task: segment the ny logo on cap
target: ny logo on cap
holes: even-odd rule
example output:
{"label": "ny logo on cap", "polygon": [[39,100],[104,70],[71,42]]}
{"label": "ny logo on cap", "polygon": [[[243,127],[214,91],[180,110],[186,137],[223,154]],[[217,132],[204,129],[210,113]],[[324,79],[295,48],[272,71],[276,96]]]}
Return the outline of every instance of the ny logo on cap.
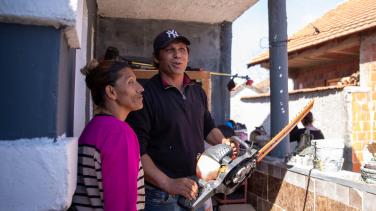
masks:
{"label": "ny logo on cap", "polygon": [[170,39],[172,35],[173,38],[179,37],[179,33],[178,35],[177,31],[173,30],[167,30],[166,33]]}

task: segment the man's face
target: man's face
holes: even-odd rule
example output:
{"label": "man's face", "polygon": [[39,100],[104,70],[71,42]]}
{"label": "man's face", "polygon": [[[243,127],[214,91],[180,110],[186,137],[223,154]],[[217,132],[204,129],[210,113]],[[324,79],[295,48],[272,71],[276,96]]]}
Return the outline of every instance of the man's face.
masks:
{"label": "man's face", "polygon": [[187,67],[189,56],[187,45],[181,42],[173,42],[166,47],[160,50],[159,53],[159,58],[155,58],[159,64],[160,71],[168,75],[178,75],[183,74]]}

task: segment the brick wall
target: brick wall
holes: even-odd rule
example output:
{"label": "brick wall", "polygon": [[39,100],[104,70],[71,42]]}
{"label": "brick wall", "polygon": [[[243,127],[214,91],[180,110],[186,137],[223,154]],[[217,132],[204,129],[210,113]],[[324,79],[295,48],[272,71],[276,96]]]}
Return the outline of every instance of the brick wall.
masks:
{"label": "brick wall", "polygon": [[363,211],[375,210],[374,202],[376,199],[376,189],[359,181],[360,174],[346,171],[325,173],[317,170],[293,168],[277,164],[274,162],[263,161],[257,165],[257,169],[248,180],[248,201],[257,211],[282,211],[286,210],[291,211],[297,210],[302,211],[341,210],[354,211],[365,210]]}
{"label": "brick wall", "polygon": [[359,172],[363,159],[362,152],[364,148],[367,144],[371,138],[371,122],[369,100],[370,102],[369,92],[359,92],[355,93],[352,93],[352,100],[351,104],[352,108],[352,138],[351,136],[352,142],[352,155],[353,171]]}
{"label": "brick wall", "polygon": [[376,126],[375,122],[376,118],[375,108],[376,104],[376,33],[368,34],[361,38],[360,55],[359,67],[360,73],[360,86],[369,88],[369,92],[365,93],[353,93],[352,100],[352,107],[353,111],[352,118],[352,128],[353,130],[352,139],[353,153],[352,151],[353,167],[353,171],[359,171],[360,167],[364,162],[363,151],[366,147],[372,152],[373,147],[371,147],[376,139]]}
{"label": "brick wall", "polygon": [[361,43],[359,53],[359,59],[357,59],[346,61],[340,61],[337,63],[291,71],[289,76],[294,80],[294,89],[309,88],[325,86],[327,81],[333,79],[349,76],[355,72],[360,71],[360,87],[368,91],[351,92],[351,127],[352,165],[353,171],[359,172],[361,166],[365,160],[363,156],[364,151],[367,147],[371,153],[376,153],[371,149],[376,149],[374,141],[376,140],[376,114],[375,110],[376,106],[376,32],[366,34],[361,37]]}
{"label": "brick wall", "polygon": [[325,86],[327,80],[350,76],[353,73],[357,72],[359,69],[359,61],[358,59],[350,61],[341,61],[338,63],[307,68],[298,70],[290,71],[289,76],[294,82],[294,89],[310,88],[319,87]]}

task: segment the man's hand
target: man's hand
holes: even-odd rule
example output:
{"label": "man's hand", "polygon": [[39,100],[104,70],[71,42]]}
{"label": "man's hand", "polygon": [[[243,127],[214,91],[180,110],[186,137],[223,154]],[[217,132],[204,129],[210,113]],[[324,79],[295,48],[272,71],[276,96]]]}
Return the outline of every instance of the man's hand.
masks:
{"label": "man's hand", "polygon": [[197,183],[193,180],[188,178],[176,178],[178,179],[169,178],[166,188],[166,190],[169,194],[174,195],[181,195],[190,200],[194,199],[197,197],[198,193],[198,187]]}
{"label": "man's hand", "polygon": [[222,139],[222,143],[231,146],[233,153],[231,158],[234,159],[239,155],[239,150],[240,152],[239,146],[239,142],[235,140],[230,138],[228,139],[224,139],[226,138]]}

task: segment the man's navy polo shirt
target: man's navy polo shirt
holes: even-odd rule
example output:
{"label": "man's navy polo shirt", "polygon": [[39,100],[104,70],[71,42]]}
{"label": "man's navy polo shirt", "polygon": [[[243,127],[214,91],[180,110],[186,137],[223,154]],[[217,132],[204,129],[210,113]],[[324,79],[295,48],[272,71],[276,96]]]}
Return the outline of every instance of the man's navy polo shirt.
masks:
{"label": "man's navy polo shirt", "polygon": [[161,79],[160,73],[148,80],[144,87],[144,105],[143,109],[130,113],[127,119],[127,121],[135,131],[139,139],[141,155],[147,153],[152,159],[158,168],[167,175],[173,178],[177,178],[195,175],[196,161],[197,154],[204,152],[204,140],[214,127],[214,122],[208,109],[207,101],[207,97],[201,86],[192,81],[185,74],[184,83],[184,89],[182,94],[177,88],[169,85]]}

